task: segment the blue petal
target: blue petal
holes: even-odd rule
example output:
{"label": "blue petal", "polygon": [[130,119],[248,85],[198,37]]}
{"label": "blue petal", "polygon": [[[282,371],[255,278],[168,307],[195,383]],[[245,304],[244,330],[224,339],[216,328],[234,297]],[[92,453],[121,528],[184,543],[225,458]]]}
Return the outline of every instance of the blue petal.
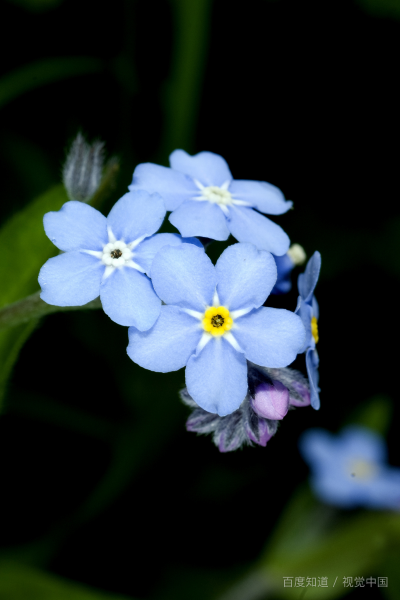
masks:
{"label": "blue petal", "polygon": [[234,180],[229,187],[229,192],[233,195],[234,199],[246,201],[252,206],[256,208],[261,212],[273,215],[279,215],[285,213],[291,208],[293,203],[285,200],[284,196],[280,189],[270,183],[257,181],[241,180]]}
{"label": "blue petal", "polygon": [[166,209],[163,199],[157,193],[150,195],[143,190],[137,190],[126,194],[118,200],[111,210],[107,218],[107,226],[110,227],[117,240],[122,240],[129,243],[143,236],[149,236],[155,233],[160,228],[166,213]]}
{"label": "blue petal", "polygon": [[367,428],[355,425],[346,427],[342,430],[338,441],[346,454],[350,457],[352,456],[369,461],[384,463],[387,459],[387,448],[384,439],[377,433]]}
{"label": "blue petal", "polygon": [[282,309],[278,309],[262,307],[250,313],[235,320],[232,333],[245,353],[246,358],[257,365],[273,368],[285,367],[294,361],[304,343],[305,331],[300,318],[292,312]]}
{"label": "blue petal", "polygon": [[146,239],[135,248],[133,252],[134,252],[133,260],[144,269],[147,274],[150,275],[151,266],[155,256],[161,248],[168,245],[173,246],[180,246],[183,242],[183,238],[177,234],[165,233],[161,233]]}
{"label": "blue petal", "polygon": [[149,193],[157,192],[163,197],[167,210],[170,211],[174,210],[185,200],[199,194],[199,190],[191,178],[170,168],[150,163],[144,163],[138,165],[134,171],[132,184],[128,187],[131,191],[138,190],[145,190]]}
{"label": "blue petal", "polygon": [[176,307],[170,306],[162,306],[160,316],[153,327],[145,332],[141,332],[132,326],[129,330],[129,344],[127,350],[128,355],[134,362],[147,369],[158,372],[164,372],[175,371],[185,366],[190,356],[194,353],[203,332],[198,320],[190,316]]}
{"label": "blue petal", "polygon": [[160,314],[161,302],[154,290],[150,279],[145,275],[132,268],[124,267],[119,269],[115,269],[113,273],[102,282],[100,290],[100,296],[104,312],[115,322],[124,326],[133,326],[141,331],[145,331],[151,328]]}
{"label": "blue petal", "polygon": [[226,218],[222,211],[218,206],[207,201],[195,201],[191,200],[185,202],[169,216],[169,220],[180,232],[182,236],[200,236],[209,238],[220,241],[226,240],[229,236],[229,232]]}
{"label": "blue petal", "polygon": [[218,281],[217,288],[219,298],[222,304],[233,310],[244,308],[257,308],[263,304],[274,286],[277,276],[276,264],[272,255],[264,251],[258,251],[256,247],[251,244],[234,244],[226,249],[219,258],[215,267]]}
{"label": "blue petal", "polygon": [[334,475],[328,471],[323,474],[315,476],[311,480],[311,484],[314,491],[317,496],[326,503],[345,508],[353,508],[365,504],[362,497],[365,497],[365,491],[356,487],[353,482],[344,477],[337,474]]}
{"label": "blue petal", "polygon": [[45,232],[49,238],[60,250],[67,251],[82,249],[101,251],[108,240],[106,218],[98,211],[89,205],[76,201],[69,201],[57,212],[50,212],[45,214],[43,220]]}
{"label": "blue petal", "polygon": [[299,449],[305,461],[314,469],[324,465],[331,460],[332,456],[336,456],[336,440],[331,433],[323,429],[317,428],[309,429],[302,433],[299,439]]}
{"label": "blue petal", "polygon": [[224,158],[211,152],[201,152],[193,156],[191,156],[182,150],[175,150],[170,156],[170,162],[171,168],[187,175],[197,180],[204,186],[220,186],[224,183],[233,179],[228,166]]}
{"label": "blue petal", "polygon": [[[195,237],[181,237],[182,243],[192,244],[198,247],[203,250],[204,250],[204,246],[201,242],[200,240]],[[179,235],[177,234],[172,234],[175,235]]]}
{"label": "blue petal", "polygon": [[229,208],[230,217],[228,221],[228,227],[233,236],[240,242],[248,242],[254,244],[257,248],[268,251],[278,256],[285,254],[289,248],[290,242],[289,238],[282,228],[251,208],[231,206]]}
{"label": "blue petal", "polygon": [[186,370],[186,383],[189,394],[200,407],[211,413],[217,413],[221,416],[227,415],[238,409],[247,394],[247,365],[244,355],[234,350],[231,345],[221,338],[213,338],[197,356],[193,356],[189,359]]}
{"label": "blue petal", "polygon": [[319,317],[319,306],[317,301],[314,295],[312,297],[312,316],[314,316],[318,321]]}
{"label": "blue petal", "polygon": [[305,302],[310,303],[316,285],[318,280],[321,266],[321,257],[320,252],[316,251],[309,260],[304,273],[299,275],[298,280],[298,287],[299,293]]}
{"label": "blue petal", "polygon": [[211,304],[216,284],[215,269],[210,260],[203,250],[191,244],[184,244],[174,247],[168,246],[158,253],[154,259],[151,271],[154,288],[161,299],[166,303],[203,312],[207,306]]}
{"label": "blue petal", "polygon": [[274,294],[283,294],[289,292],[292,286],[290,275],[295,265],[288,255],[287,253],[282,256],[274,256],[277,268],[277,280],[275,285],[271,293]]}
{"label": "blue petal", "polygon": [[318,355],[315,349],[309,348],[306,354],[306,365],[309,382],[310,386],[310,390],[311,406],[316,410],[320,409],[319,389],[318,384],[319,380],[318,363]]}
{"label": "blue petal", "polygon": [[315,348],[315,342],[314,338],[312,334],[311,324],[311,320],[313,315],[311,306],[303,301],[299,295],[299,301],[298,305],[296,309],[296,314],[298,314],[301,319],[305,329],[306,333],[305,342],[303,347],[301,353],[305,352],[309,348]]}
{"label": "blue petal", "polygon": [[375,508],[388,508],[400,511],[400,469],[396,468],[384,468],[381,472],[378,477],[376,477],[369,487],[369,493],[366,504],[370,507]]}
{"label": "blue petal", "polygon": [[72,251],[55,257],[48,260],[43,266],[40,271],[38,280],[42,290],[40,298],[49,304],[60,306],[80,306],[89,302],[99,296],[101,280],[106,266],[97,258],[85,253],[78,251]]}

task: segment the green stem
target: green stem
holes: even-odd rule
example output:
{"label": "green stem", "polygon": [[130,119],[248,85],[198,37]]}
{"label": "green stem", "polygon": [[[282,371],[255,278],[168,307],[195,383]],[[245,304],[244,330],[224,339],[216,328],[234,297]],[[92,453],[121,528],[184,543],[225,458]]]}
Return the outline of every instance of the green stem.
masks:
{"label": "green stem", "polygon": [[82,306],[75,306],[63,307],[50,305],[40,299],[40,290],[34,294],[4,307],[0,311],[0,331],[1,331],[56,312],[62,312],[74,310],[94,309],[101,308],[101,303],[99,298],[96,299]]}
{"label": "green stem", "polygon": [[210,24],[210,15],[212,0],[170,0],[172,6],[174,27],[174,43],[171,76],[165,87],[164,96],[165,125],[161,145],[160,156],[163,161],[175,148],[182,148],[188,151],[192,151],[192,140],[196,125],[203,82],[203,78],[208,51]]}

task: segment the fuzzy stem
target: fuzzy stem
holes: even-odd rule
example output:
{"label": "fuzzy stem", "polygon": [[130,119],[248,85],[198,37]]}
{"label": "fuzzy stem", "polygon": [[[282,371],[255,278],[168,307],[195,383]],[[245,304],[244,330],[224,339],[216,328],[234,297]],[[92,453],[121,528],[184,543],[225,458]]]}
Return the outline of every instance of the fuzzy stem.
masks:
{"label": "fuzzy stem", "polygon": [[62,312],[74,310],[94,309],[101,308],[100,297],[82,306],[75,306],[61,307],[48,304],[40,299],[40,290],[32,295],[8,305],[0,309],[0,331],[43,316],[57,312]]}

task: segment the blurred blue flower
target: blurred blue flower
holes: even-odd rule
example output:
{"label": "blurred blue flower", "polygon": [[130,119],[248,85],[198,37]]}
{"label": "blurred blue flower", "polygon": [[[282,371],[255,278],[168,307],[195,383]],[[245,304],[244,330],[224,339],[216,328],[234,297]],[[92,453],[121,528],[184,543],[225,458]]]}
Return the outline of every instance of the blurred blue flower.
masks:
{"label": "blurred blue flower", "polygon": [[39,274],[39,283],[42,289],[41,298],[49,304],[61,306],[81,306],[100,296],[104,311],[116,323],[127,326],[133,325],[141,330],[150,329],[160,314],[161,301],[156,294],[148,276],[154,256],[165,245],[182,244],[182,238],[174,234],[154,234],[162,224],[166,211],[162,198],[157,193],[150,196],[144,191],[128,192],[114,205],[107,218],[91,206],[75,201],[68,202],[57,212],[49,212],[44,217],[44,226],[47,236],[63,253],[46,261]]}
{"label": "blurred blue flower", "polygon": [[310,383],[311,399],[311,406],[317,410],[320,408],[319,389],[318,385],[319,379],[319,374],[318,370],[319,362],[319,357],[316,348],[316,344],[319,340],[318,329],[319,307],[316,299],[313,293],[318,280],[321,266],[321,255],[317,250],[308,262],[305,272],[298,277],[298,287],[299,293],[298,304],[295,312],[299,315],[306,330],[306,341],[302,352],[306,352],[306,367]]}
{"label": "blurred blue flower", "polygon": [[276,267],[272,255],[249,244],[235,244],[224,251],[214,267],[207,255],[194,245],[183,244],[179,247],[166,247],[154,257],[151,274],[154,288],[166,306],[162,306],[159,319],[148,332],[140,332],[134,327],[130,327],[128,353],[131,359],[143,367],[158,372],[174,371],[186,366],[186,383],[189,394],[198,405],[206,411],[224,416],[238,409],[247,394],[247,359],[258,365],[280,368],[290,364],[304,345],[305,334],[301,319],[289,311],[262,307],[276,280]]}
{"label": "blurred blue flower", "polygon": [[285,200],[283,194],[277,187],[265,182],[241,180],[234,180],[226,162],[221,156],[210,152],[201,152],[192,157],[182,150],[175,150],[170,156],[170,168],[148,163],[138,165],[134,172],[130,190],[144,189],[151,193],[158,192],[164,199],[168,210],[173,211],[169,218],[170,222],[178,229],[183,236],[199,236],[219,240],[226,240],[230,233],[240,242],[248,242],[254,244],[257,248],[269,251],[278,256],[283,255],[289,248],[289,238],[283,229],[259,213],[275,215],[283,214],[292,207],[292,202]]}
{"label": "blurred blue flower", "polygon": [[303,248],[298,244],[293,244],[289,249],[287,253],[281,256],[274,256],[277,268],[277,280],[271,293],[278,295],[287,293],[292,289],[291,272],[295,267],[304,263],[306,259],[306,255]]}
{"label": "blurred blue flower", "polygon": [[387,508],[400,510],[400,469],[391,467],[386,464],[387,458],[387,449],[383,438],[376,433],[366,428],[358,426],[348,426],[337,437],[322,429],[311,429],[303,433],[300,439],[299,446],[304,459],[309,465],[312,473],[311,480],[312,487],[318,497],[328,503],[347,508],[359,506],[370,508]]}

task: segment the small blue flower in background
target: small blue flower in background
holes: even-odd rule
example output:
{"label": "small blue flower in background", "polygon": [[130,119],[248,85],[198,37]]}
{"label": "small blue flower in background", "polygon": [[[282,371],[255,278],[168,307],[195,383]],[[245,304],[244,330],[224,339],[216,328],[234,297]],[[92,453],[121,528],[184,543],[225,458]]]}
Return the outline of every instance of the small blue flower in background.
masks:
{"label": "small blue flower in background", "polygon": [[400,469],[391,467],[386,464],[387,458],[387,449],[383,438],[376,433],[366,428],[358,426],[348,426],[337,437],[322,429],[312,429],[303,433],[299,443],[300,451],[311,470],[311,485],[317,496],[328,503],[346,508],[361,506],[369,508],[386,508],[400,510]]}
{"label": "small blue flower in background", "polygon": [[192,157],[182,150],[175,150],[170,157],[170,168],[148,163],[138,165],[134,172],[130,190],[144,189],[150,193],[157,192],[164,198],[167,210],[173,211],[169,218],[170,222],[178,229],[183,236],[200,236],[222,241],[227,239],[230,233],[240,242],[248,242],[254,244],[257,248],[269,251],[278,256],[285,254],[289,247],[289,239],[286,233],[277,225],[261,214],[281,215],[291,208],[293,202],[285,201],[283,194],[277,187],[265,182],[241,180],[234,180],[226,162],[221,156],[210,152],[200,152]]}
{"label": "small blue flower in background", "polygon": [[302,352],[306,352],[306,365],[308,376],[310,382],[311,400],[311,406],[317,410],[320,408],[319,389],[318,385],[319,379],[318,364],[319,366],[319,357],[316,348],[316,344],[319,340],[318,331],[318,327],[319,309],[317,301],[313,293],[318,280],[321,266],[321,256],[319,252],[315,252],[308,262],[305,272],[298,277],[298,287],[299,293],[298,304],[295,312],[299,315],[306,329],[306,341]]}
{"label": "small blue flower in background", "polygon": [[184,244],[178,247],[166,247],[154,257],[151,273],[154,289],[166,305],[161,307],[160,317],[150,331],[140,332],[134,327],[129,328],[128,356],[144,368],[160,372],[174,371],[186,366],[186,383],[189,395],[204,410],[224,416],[237,410],[246,396],[248,388],[246,358],[256,364],[269,367],[284,367],[291,363],[304,345],[305,333],[300,317],[289,311],[262,307],[276,280],[276,266],[271,253],[257,250],[252,244],[235,244],[225,250],[214,267],[207,255],[194,245]]}
{"label": "small blue flower in background", "polygon": [[299,244],[293,244],[284,256],[274,256],[277,268],[277,281],[271,293],[278,295],[287,293],[292,289],[291,274],[292,270],[297,266],[304,264],[306,257],[304,250]]}
{"label": "small blue flower in background", "polygon": [[[166,211],[162,198],[157,193],[150,196],[144,191],[128,192],[114,205],[107,218],[91,206],[75,201],[68,202],[57,212],[49,212],[44,217],[45,232],[52,242],[64,253],[48,260],[43,266],[39,275],[39,283],[42,289],[41,298],[49,304],[61,306],[81,306],[100,296],[104,311],[116,323],[127,326],[134,325],[140,330],[146,330],[153,326],[160,313],[161,301],[156,294],[148,275],[154,255],[164,246],[182,244],[182,238],[175,234],[154,234],[162,224]],[[197,240],[186,240],[201,245]]]}

